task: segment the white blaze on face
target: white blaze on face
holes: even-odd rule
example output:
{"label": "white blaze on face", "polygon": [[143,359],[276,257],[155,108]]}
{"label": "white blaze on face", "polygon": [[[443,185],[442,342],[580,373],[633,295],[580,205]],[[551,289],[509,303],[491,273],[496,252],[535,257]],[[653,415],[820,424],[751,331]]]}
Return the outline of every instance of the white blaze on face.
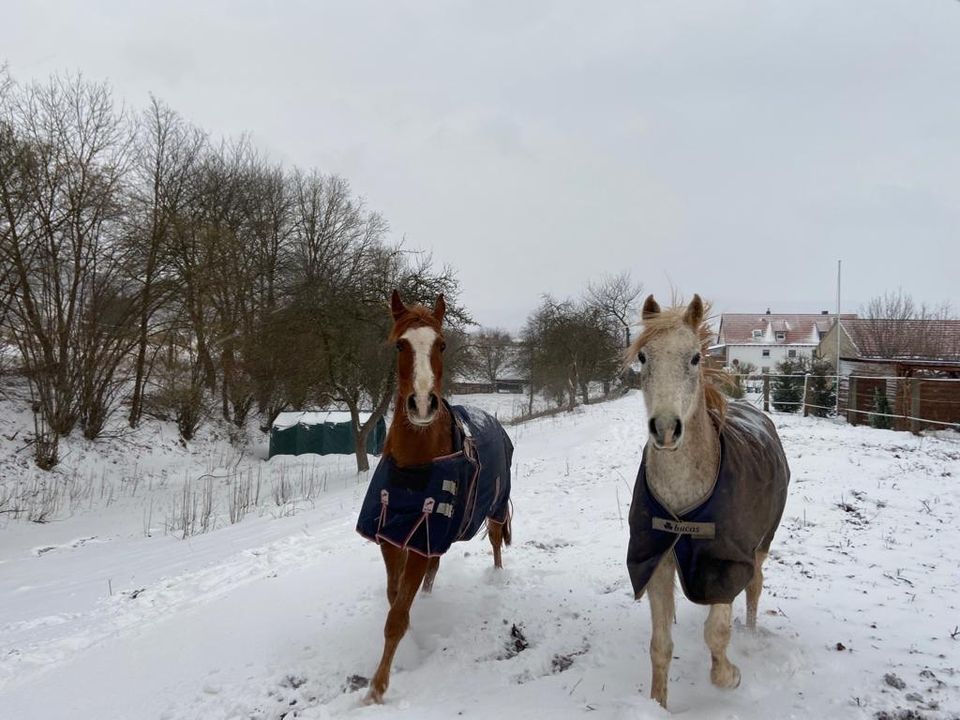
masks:
{"label": "white blaze on face", "polygon": [[422,418],[426,418],[430,411],[429,395],[434,387],[435,379],[431,363],[431,354],[434,343],[437,337],[437,332],[432,328],[423,326],[408,330],[400,337],[409,343],[413,352],[413,383],[415,399],[418,413]]}

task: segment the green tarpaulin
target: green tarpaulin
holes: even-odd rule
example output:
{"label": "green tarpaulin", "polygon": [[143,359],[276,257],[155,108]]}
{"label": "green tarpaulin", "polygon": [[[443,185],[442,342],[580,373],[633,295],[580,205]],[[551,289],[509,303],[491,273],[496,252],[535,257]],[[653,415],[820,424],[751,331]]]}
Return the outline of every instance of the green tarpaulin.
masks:
{"label": "green tarpaulin", "polygon": [[[269,456],[280,455],[298,455],[312,453],[323,455],[330,454],[354,454],[354,445],[350,414],[346,412],[327,412],[293,412],[281,413],[274,422],[271,430]],[[367,436],[367,453],[372,454],[381,454],[386,436],[385,420],[381,418]],[[369,419],[369,414],[361,414],[359,422],[364,423]]]}

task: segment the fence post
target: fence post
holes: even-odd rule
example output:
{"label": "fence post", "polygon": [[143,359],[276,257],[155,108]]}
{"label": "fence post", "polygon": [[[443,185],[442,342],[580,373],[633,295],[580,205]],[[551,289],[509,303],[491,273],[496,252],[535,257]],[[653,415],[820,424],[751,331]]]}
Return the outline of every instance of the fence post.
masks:
{"label": "fence post", "polygon": [[921,381],[917,378],[911,378],[908,380],[910,391],[910,415],[914,418],[909,421],[910,430],[915,434],[919,434],[921,427],[920,419],[921,415]]}
{"label": "fence post", "polygon": [[809,415],[808,400],[808,391],[809,385],[810,373],[806,373],[804,376],[804,380],[802,400],[802,404],[803,416],[806,417]]}
{"label": "fence post", "polygon": [[769,373],[763,373],[763,408],[764,412],[769,412],[770,388]]}
{"label": "fence post", "polygon": [[847,403],[847,422],[852,425],[859,425],[859,416],[857,412],[858,408],[857,395],[857,377],[851,376],[848,380]]}

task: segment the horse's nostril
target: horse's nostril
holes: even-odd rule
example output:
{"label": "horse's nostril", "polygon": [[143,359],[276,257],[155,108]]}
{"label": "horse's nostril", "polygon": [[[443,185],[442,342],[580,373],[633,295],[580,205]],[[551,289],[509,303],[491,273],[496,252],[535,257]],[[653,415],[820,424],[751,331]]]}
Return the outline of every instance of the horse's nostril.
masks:
{"label": "horse's nostril", "polygon": [[431,412],[437,411],[439,402],[438,397],[435,393],[430,393],[429,400],[429,407]]}
{"label": "horse's nostril", "polygon": [[655,419],[651,418],[648,423],[648,430],[650,435],[656,437],[657,433],[656,423]]}
{"label": "horse's nostril", "polygon": [[416,401],[414,395],[409,395],[407,402],[407,406],[410,411],[416,412]]}
{"label": "horse's nostril", "polygon": [[682,434],[683,429],[681,420],[677,419],[675,423],[674,432],[674,437],[675,441],[679,440]]}

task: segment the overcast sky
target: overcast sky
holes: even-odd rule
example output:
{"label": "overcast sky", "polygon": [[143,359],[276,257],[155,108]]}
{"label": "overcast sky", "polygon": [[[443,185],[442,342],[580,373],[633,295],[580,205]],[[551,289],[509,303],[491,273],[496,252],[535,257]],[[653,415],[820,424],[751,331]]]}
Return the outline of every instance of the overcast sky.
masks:
{"label": "overcast sky", "polygon": [[627,0],[623,2],[315,2],[169,2],[66,2],[55,0],[0,0],[0,54],[18,81],[76,69],[93,79],[108,79],[127,106],[142,107],[152,92],[212,134],[248,133],[271,158],[341,174],[390,222],[391,234],[457,268],[468,307],[480,323],[518,328],[543,292],[575,296],[590,279],[627,269],[656,295],[701,292],[721,311],[811,311],[835,307],[836,259],[844,260],[843,309],[856,310],[873,295],[899,286],[922,301],[960,303],[960,6],[955,0]]}

